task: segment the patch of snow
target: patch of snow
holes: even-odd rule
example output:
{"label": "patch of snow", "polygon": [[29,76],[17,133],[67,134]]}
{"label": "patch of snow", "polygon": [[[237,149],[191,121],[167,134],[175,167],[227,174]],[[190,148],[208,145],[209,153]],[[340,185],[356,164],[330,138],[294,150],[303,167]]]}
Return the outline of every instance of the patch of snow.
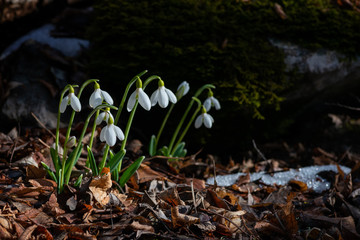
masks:
{"label": "patch of snow", "polygon": [[66,56],[71,57],[75,57],[83,48],[88,48],[90,44],[88,40],[81,39],[77,38],[55,38],[51,36],[51,31],[55,29],[55,26],[52,24],[46,24],[41,27],[32,31],[18,39],[8,47],[4,50],[0,57],[0,61],[4,59],[9,55],[20,47],[22,43],[26,41],[31,39],[44,44],[48,44],[49,46],[62,52]]}
{"label": "patch of snow", "polygon": [[[318,175],[321,172],[325,171],[329,171],[338,172],[336,165],[327,165],[323,166],[311,166],[297,169],[290,169],[289,171],[279,172],[270,175],[264,172],[254,173],[250,173],[250,181],[255,181],[260,179],[264,183],[268,185],[285,185],[291,180],[295,180],[300,181],[306,183],[308,187],[314,190],[315,192],[320,193],[330,188],[330,183]],[[238,173],[234,174],[216,176],[216,181],[218,186],[230,186],[235,183],[238,178],[242,176],[246,175],[246,173]],[[343,166],[339,166],[345,174],[349,174],[352,170],[350,168]],[[214,184],[214,178],[212,177],[207,179],[207,184]]]}

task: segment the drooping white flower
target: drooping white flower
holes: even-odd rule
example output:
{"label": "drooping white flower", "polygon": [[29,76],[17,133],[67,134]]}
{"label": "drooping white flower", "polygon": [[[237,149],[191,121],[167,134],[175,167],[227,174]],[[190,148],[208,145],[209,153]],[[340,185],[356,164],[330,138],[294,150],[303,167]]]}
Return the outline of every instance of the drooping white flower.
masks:
{"label": "drooping white flower", "polygon": [[221,108],[219,101],[214,97],[213,98],[213,93],[209,88],[209,92],[208,97],[204,102],[204,104],[203,104],[207,112],[208,111],[210,110],[213,105],[217,111],[218,110]]}
{"label": "drooping white flower", "polygon": [[205,107],[203,106],[202,110],[202,114],[197,117],[195,121],[195,128],[200,128],[203,123],[204,123],[205,127],[210,128],[211,128],[214,121],[213,117],[207,113]]}
{"label": "drooping white flower", "polygon": [[71,136],[68,140],[66,144],[67,149],[68,148],[71,148],[75,146],[77,141],[76,142],[76,137],[75,136]]}
{"label": "drooping white flower", "polygon": [[140,79],[138,79],[136,83],[137,87],[135,91],[130,95],[127,105],[127,110],[130,112],[133,108],[136,102],[137,99],[139,103],[145,110],[149,111],[151,108],[151,103],[149,98],[147,94],[143,91],[142,87],[142,83]]}
{"label": "drooping white flower", "polygon": [[91,95],[89,101],[89,105],[93,108],[95,108],[103,103],[104,99],[106,102],[111,105],[113,104],[113,100],[109,93],[100,89],[100,85],[96,82],[95,81],[94,88],[95,89],[94,91]]}
{"label": "drooping white flower", "polygon": [[109,118],[109,117],[113,118],[113,116],[110,111],[110,108],[106,108],[105,111],[101,112],[98,116],[95,121],[96,125],[98,125],[103,121],[108,122]]}
{"label": "drooping white flower", "polygon": [[178,86],[178,88],[176,94],[176,96],[178,100],[184,96],[189,92],[190,87],[188,82],[184,81]]}
{"label": "drooping white flower", "polygon": [[100,139],[102,142],[106,142],[109,146],[114,146],[116,142],[116,138],[118,138],[120,140],[124,140],[124,135],[121,129],[113,124],[113,119],[111,116],[108,120],[107,125],[101,131],[100,135]]}
{"label": "drooping white flower", "polygon": [[80,112],[81,110],[81,104],[78,98],[74,93],[74,90],[72,86],[70,86],[69,90],[69,94],[65,97],[62,100],[60,104],[60,112],[63,113],[64,113],[68,105],[72,105],[71,106],[76,112]]}
{"label": "drooping white flower", "polygon": [[176,103],[177,101],[177,99],[174,93],[170,90],[166,88],[165,89],[164,82],[160,79],[159,78],[158,85],[158,89],[152,94],[150,99],[151,101],[152,106],[156,105],[156,103],[159,103],[159,106],[163,108],[165,108],[168,106],[169,102]]}

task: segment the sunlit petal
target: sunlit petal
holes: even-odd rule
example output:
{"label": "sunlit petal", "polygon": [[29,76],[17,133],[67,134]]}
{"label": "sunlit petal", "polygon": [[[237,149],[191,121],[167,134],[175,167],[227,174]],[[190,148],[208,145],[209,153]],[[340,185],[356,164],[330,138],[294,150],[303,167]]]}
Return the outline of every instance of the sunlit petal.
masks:
{"label": "sunlit petal", "polygon": [[101,104],[102,102],[102,98],[100,93],[100,89],[96,89],[91,95],[89,101],[89,103],[90,107],[94,108]]}
{"label": "sunlit petal", "polygon": [[143,89],[139,88],[138,91],[138,100],[140,104],[144,109],[149,111],[151,108],[151,103],[149,98],[145,92],[144,93]]}
{"label": "sunlit petal", "polygon": [[107,130],[107,126],[106,126],[101,130],[100,137],[100,141],[104,142],[105,140],[106,142],[105,137],[105,133]]}
{"label": "sunlit petal", "polygon": [[114,146],[116,142],[116,134],[114,129],[114,125],[112,124],[111,124],[107,126],[107,131],[106,129],[105,135],[106,143],[110,146]]}
{"label": "sunlit petal", "polygon": [[221,108],[219,101],[214,97],[212,97],[212,102],[215,107],[216,110],[222,109]]}
{"label": "sunlit petal", "polygon": [[114,126],[114,128],[116,135],[119,139],[120,140],[124,140],[124,135],[122,131],[118,126]]}
{"label": "sunlit petal", "polygon": [[64,113],[68,104],[69,98],[69,96],[67,96],[63,98],[61,103],[60,106],[60,112],[63,113]]}
{"label": "sunlit petal", "polygon": [[205,113],[204,112],[203,117],[205,127],[210,128],[212,127],[212,120],[209,114]]}
{"label": "sunlit petal", "polygon": [[206,111],[209,111],[211,107],[211,98],[209,98],[211,97],[207,98],[204,102],[203,106],[205,107]]}
{"label": "sunlit petal", "polygon": [[128,100],[127,106],[127,110],[130,112],[133,108],[135,104],[136,100],[136,91],[134,91],[131,95],[129,99]]}
{"label": "sunlit petal", "polygon": [[105,101],[106,102],[110,105],[114,104],[113,103],[113,100],[109,93],[108,93],[105,91],[101,90],[101,94],[103,98]]}
{"label": "sunlit petal", "polygon": [[153,91],[155,92],[152,94],[150,99],[151,103],[152,106],[156,105],[157,101],[158,101],[159,89],[155,90],[157,91]]}
{"label": "sunlit petal", "polygon": [[203,115],[202,114],[198,116],[195,121],[195,128],[200,128],[201,124],[202,126],[203,119]]}
{"label": "sunlit petal", "polygon": [[163,86],[159,88],[159,102],[158,100],[160,107],[165,108],[168,106],[169,100],[168,96],[165,90],[165,86],[164,88]]}
{"label": "sunlit petal", "polygon": [[101,112],[98,116],[95,121],[96,125],[98,125],[105,119],[105,115],[106,113],[105,112]]}
{"label": "sunlit petal", "polygon": [[214,122],[214,118],[209,114],[207,114],[210,119],[213,124]]}
{"label": "sunlit petal", "polygon": [[169,98],[170,102],[175,103],[177,102],[177,99],[174,93],[170,90],[166,88],[165,89],[165,90]]}
{"label": "sunlit petal", "polygon": [[74,95],[76,94],[71,93],[69,94],[71,99],[70,100],[71,106],[76,112],[80,112],[81,110],[81,105],[79,99]]}

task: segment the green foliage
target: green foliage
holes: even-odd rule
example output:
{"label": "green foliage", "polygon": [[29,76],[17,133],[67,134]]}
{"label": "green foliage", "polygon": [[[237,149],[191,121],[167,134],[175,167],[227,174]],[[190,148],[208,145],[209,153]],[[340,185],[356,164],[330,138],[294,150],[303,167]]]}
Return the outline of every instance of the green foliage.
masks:
{"label": "green foliage", "polygon": [[261,106],[272,105],[279,109],[279,104],[283,99],[278,95],[291,84],[284,72],[285,68],[282,52],[270,44],[269,39],[273,38],[290,41],[311,49],[323,48],[334,49],[351,57],[360,51],[358,41],[360,33],[359,14],[354,11],[340,9],[329,0],[278,0],[287,15],[287,19],[281,19],[274,9],[274,1],[266,0],[262,1],[216,0],[142,0],[135,1],[123,0],[116,1],[106,0],[98,0],[94,5],[96,12],[95,20],[89,30],[89,36],[93,44],[91,71],[102,78],[111,80],[112,84],[124,85],[119,77],[126,79],[135,72],[145,67],[173,82],[173,86],[180,81],[186,80],[195,88],[207,82],[220,86],[221,100],[235,102],[239,108],[242,104],[253,109],[254,117],[263,118],[260,112]]}

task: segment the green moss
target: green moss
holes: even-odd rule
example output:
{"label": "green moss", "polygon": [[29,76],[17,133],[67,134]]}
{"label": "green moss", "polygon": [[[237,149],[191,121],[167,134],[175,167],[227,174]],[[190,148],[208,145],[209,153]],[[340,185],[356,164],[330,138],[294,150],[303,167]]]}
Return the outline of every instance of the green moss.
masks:
{"label": "green moss", "polygon": [[110,0],[98,0],[94,5],[96,16],[92,25],[89,29],[89,36],[93,44],[91,55],[91,74],[116,84],[121,87],[134,75],[146,68],[152,73],[161,75],[168,86],[176,87],[183,80],[189,81],[193,89],[205,83],[212,83],[218,86],[216,93],[222,100],[235,103],[234,107],[252,109],[254,118],[262,118],[261,108],[270,105],[278,109],[283,98],[280,97],[282,91],[291,85],[292,81],[284,70],[283,53],[269,43],[269,38],[286,40],[310,49],[325,48],[335,50],[351,58],[360,52],[360,14],[352,10],[341,9],[330,0],[277,0],[287,15],[287,19],[281,19],[274,9],[274,1],[267,0],[246,2],[238,0],[223,1],[219,0],[139,0],[135,1],[125,0],[114,1]]}

